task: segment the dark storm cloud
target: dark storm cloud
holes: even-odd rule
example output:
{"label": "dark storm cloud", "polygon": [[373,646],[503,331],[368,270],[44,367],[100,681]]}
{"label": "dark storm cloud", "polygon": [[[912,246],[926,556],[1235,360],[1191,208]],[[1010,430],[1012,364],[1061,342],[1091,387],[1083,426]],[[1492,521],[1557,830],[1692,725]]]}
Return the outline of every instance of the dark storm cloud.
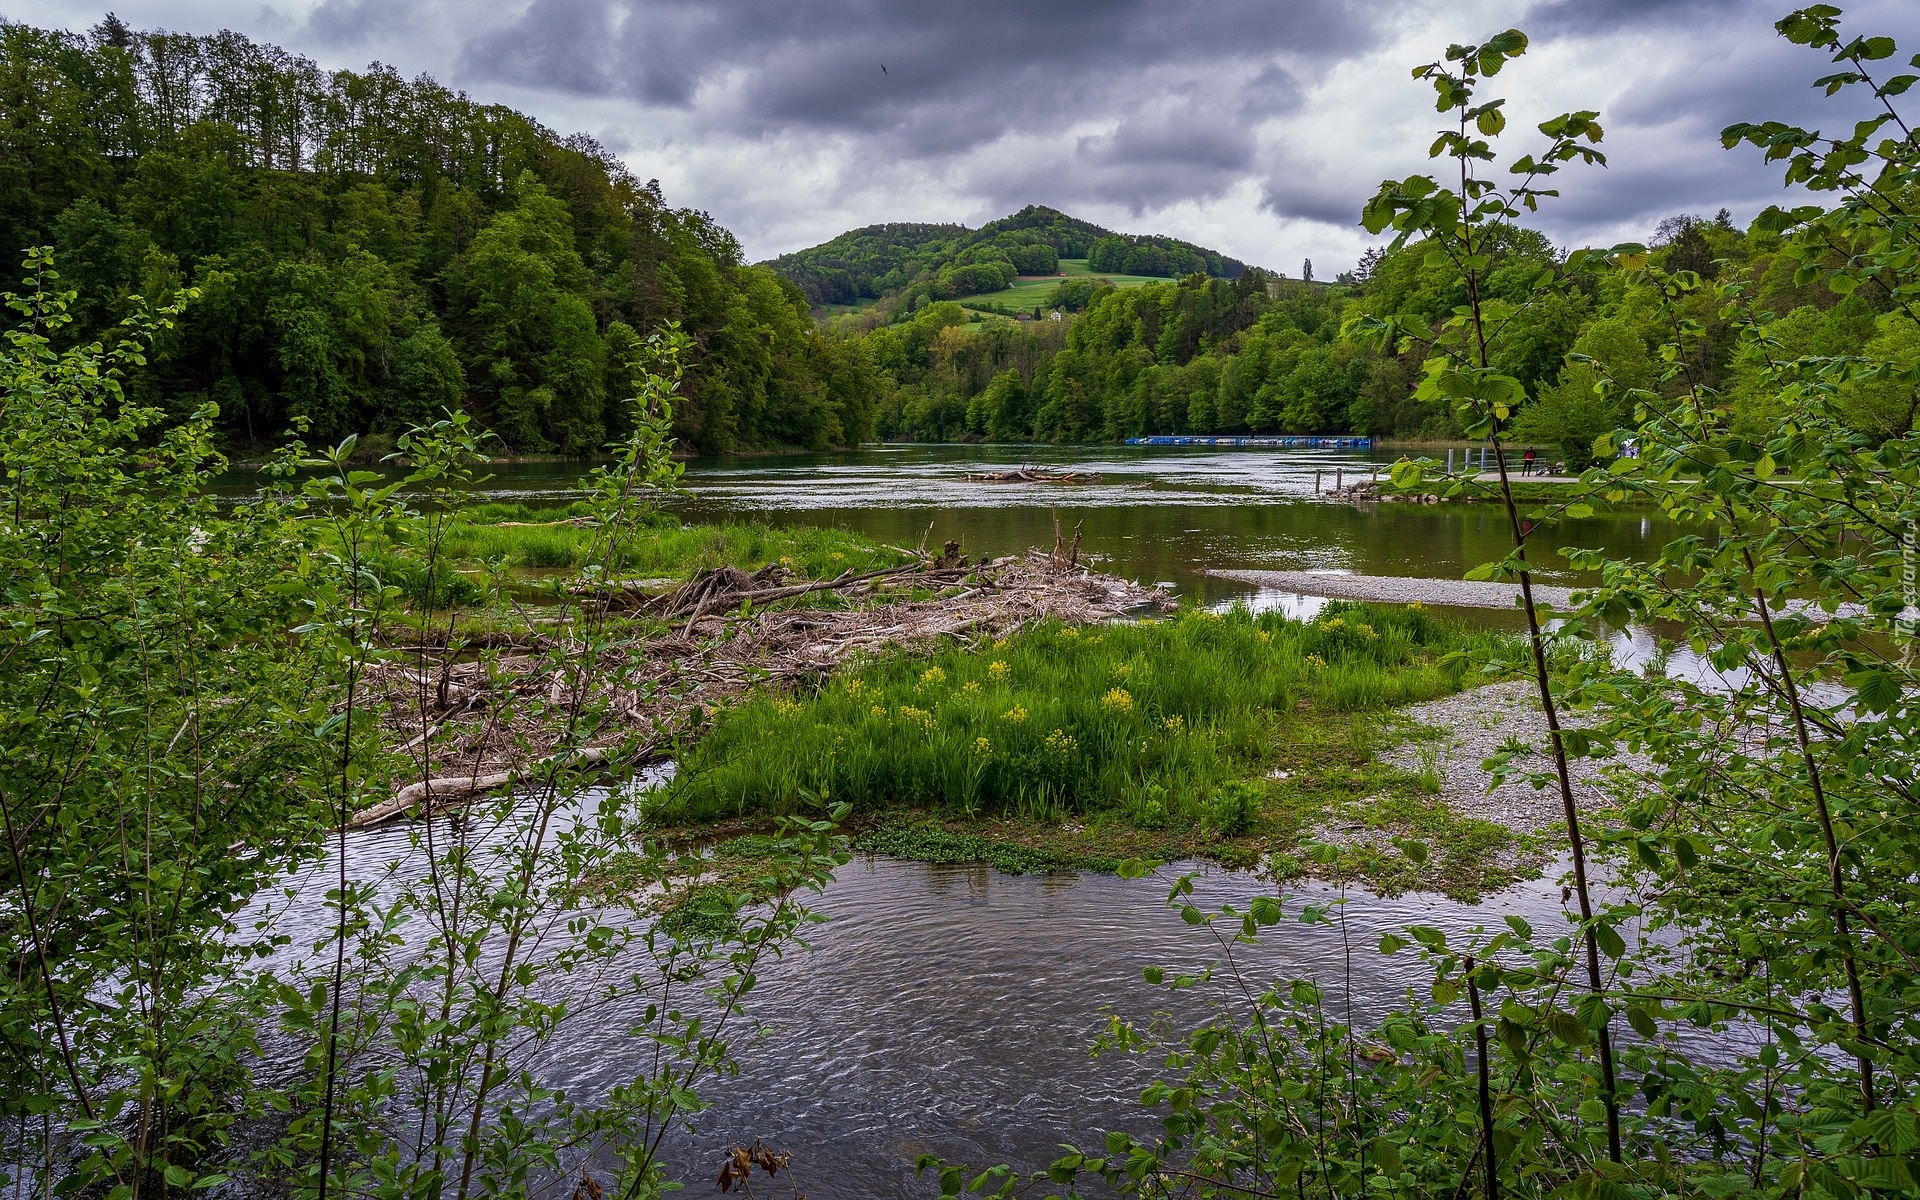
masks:
{"label": "dark storm cloud", "polygon": [[1261,207],[1280,217],[1298,219],[1339,226],[1352,226],[1357,223],[1361,202],[1366,198],[1354,189],[1348,181],[1331,178],[1325,173],[1306,167],[1284,164],[1264,181],[1261,190]]}
{"label": "dark storm cloud", "polygon": [[325,45],[356,48],[403,29],[411,23],[411,14],[405,6],[374,0],[325,0],[307,17],[307,28]]}
{"label": "dark storm cloud", "polygon": [[[121,15],[142,25],[244,28],[337,67],[378,59],[525,110],[557,129],[593,129],[644,178],[662,174],[675,201],[709,209],[762,257],[823,240],[848,227],[881,220],[983,220],[1041,202],[1138,232],[1173,231],[1257,262],[1351,259],[1368,240],[1356,227],[1358,209],[1381,177],[1426,169],[1431,105],[1406,70],[1446,46],[1516,24],[1533,36],[1533,52],[1498,83],[1529,123],[1563,107],[1600,108],[1612,167],[1558,176],[1564,195],[1540,214],[1550,233],[1567,245],[1644,235],[1661,216],[1729,207],[1741,221],[1782,196],[1778,169],[1752,150],[1721,151],[1718,130],[1732,121],[1778,119],[1835,130],[1859,114],[1806,86],[1829,68],[1821,56],[1778,39],[1771,23],[1801,0],[931,0],[270,0],[249,20],[228,0],[120,0]],[[1911,0],[1848,0],[1848,33],[1887,33],[1920,50],[1920,5]],[[77,29],[99,18],[86,0],[41,0]],[[1513,150],[1529,149],[1527,127],[1515,125]]]}
{"label": "dark storm cloud", "polygon": [[[718,104],[730,132],[790,131],[797,127],[864,134],[896,128],[925,133],[935,115],[954,129],[932,152],[990,141],[1005,129],[1060,128],[1129,107],[1145,77],[1185,65],[1195,77],[1245,64],[1257,71],[1278,53],[1330,62],[1367,49],[1377,38],[1366,4],[1276,3],[1271,0],[1061,0],[1041,5],[1019,0],[924,4],[884,0],[744,0],[719,6],[700,0],[535,0],[517,20],[472,39],[462,55],[463,74],[532,86],[577,88],[626,95],[654,105],[691,106],[703,84],[725,91]],[[1259,80],[1256,102],[1282,105],[1297,87],[1285,70]]]}
{"label": "dark storm cloud", "polygon": [[1749,0],[1550,0],[1527,9],[1523,26],[1534,38],[1546,38],[1632,32],[1677,25],[1694,29],[1732,19],[1750,20],[1754,6]]}

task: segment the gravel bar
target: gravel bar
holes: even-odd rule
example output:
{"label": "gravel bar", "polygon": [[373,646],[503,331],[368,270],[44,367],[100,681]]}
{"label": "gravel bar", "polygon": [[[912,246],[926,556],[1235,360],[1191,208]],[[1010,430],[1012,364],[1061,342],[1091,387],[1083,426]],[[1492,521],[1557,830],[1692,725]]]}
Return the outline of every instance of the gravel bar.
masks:
{"label": "gravel bar", "polygon": [[[1362,576],[1327,572],[1224,569],[1206,572],[1211,576],[1245,582],[1265,588],[1323,597],[1392,603],[1415,603],[1454,607],[1504,609],[1518,606],[1520,594],[1519,584],[1437,578]],[[1536,604],[1560,608],[1570,607],[1573,589],[1535,583],[1533,589]]]}
{"label": "gravel bar", "polygon": [[[1433,771],[1440,777],[1440,796],[1456,814],[1487,820],[1518,832],[1535,832],[1559,826],[1565,819],[1557,787],[1534,788],[1524,775],[1551,770],[1549,731],[1532,680],[1507,680],[1402,709],[1401,713],[1420,725],[1443,731],[1439,738],[1414,740],[1379,755],[1380,760],[1410,772]],[[1646,760],[1631,754],[1608,760],[1574,759],[1569,763],[1577,807],[1590,812],[1612,806],[1614,789],[1634,787],[1650,768]],[[1514,773],[1497,788],[1481,764],[1513,739],[1526,744],[1533,751],[1514,760]],[[1587,723],[1572,714],[1563,714],[1563,723],[1574,726]]]}

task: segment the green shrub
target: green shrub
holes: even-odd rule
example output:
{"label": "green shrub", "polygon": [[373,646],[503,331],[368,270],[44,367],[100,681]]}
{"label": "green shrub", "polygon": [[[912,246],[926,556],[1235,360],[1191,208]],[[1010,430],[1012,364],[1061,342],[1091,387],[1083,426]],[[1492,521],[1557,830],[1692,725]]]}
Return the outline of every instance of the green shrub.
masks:
{"label": "green shrub", "polygon": [[1206,828],[1225,837],[1241,836],[1251,829],[1258,815],[1261,792],[1257,786],[1243,781],[1228,781],[1208,801],[1205,817]]}

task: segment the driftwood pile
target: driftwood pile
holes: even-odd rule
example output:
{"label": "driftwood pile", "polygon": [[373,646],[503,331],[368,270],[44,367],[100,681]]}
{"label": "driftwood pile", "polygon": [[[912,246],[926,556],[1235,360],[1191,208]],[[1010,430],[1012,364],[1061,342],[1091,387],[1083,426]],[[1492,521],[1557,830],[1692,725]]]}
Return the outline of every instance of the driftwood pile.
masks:
{"label": "driftwood pile", "polygon": [[1071,471],[1061,472],[1047,471],[1031,467],[1023,467],[1012,471],[966,473],[965,478],[970,481],[1046,483],[1059,484],[1088,484],[1101,482],[1101,475],[1095,472],[1081,472]]}
{"label": "driftwood pile", "polygon": [[[387,733],[394,745],[417,757],[424,778],[350,820],[349,828],[379,823],[415,808],[436,811],[507,784],[558,754],[560,731],[541,729],[515,697],[545,698],[550,712],[586,681],[611,717],[570,760],[619,768],[605,759],[607,744],[640,742],[658,749],[698,727],[708,708],[760,685],[814,678],[855,657],[958,639],[994,639],[1046,618],[1081,624],[1174,607],[1164,594],[1078,565],[1078,529],[1070,544],[1058,536],[1052,551],[970,562],[951,541],[940,554],[894,568],[796,583],[784,568],[708,570],[663,593],[616,581],[578,599],[587,606],[666,619],[667,632],[620,642],[598,653],[572,647],[578,622],[549,622],[529,631],[524,646],[474,656],[457,647],[412,646],[403,661],[382,664],[371,681],[380,692]],[[842,602],[832,607],[783,603],[828,592]]]}

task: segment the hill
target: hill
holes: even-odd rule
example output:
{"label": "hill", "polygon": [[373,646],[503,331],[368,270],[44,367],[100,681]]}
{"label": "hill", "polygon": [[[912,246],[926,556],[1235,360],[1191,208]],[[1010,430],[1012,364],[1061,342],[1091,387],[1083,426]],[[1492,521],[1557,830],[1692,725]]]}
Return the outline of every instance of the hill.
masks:
{"label": "hill", "polygon": [[911,302],[917,292],[933,300],[988,295],[1007,290],[1018,276],[1057,274],[1062,260],[1084,260],[1092,272],[1176,279],[1193,273],[1234,280],[1247,265],[1210,249],[1170,237],[1121,234],[1043,206],[1032,206],[973,230],[953,224],[883,224],[850,231],[821,245],[784,255],[765,264],[801,288],[815,306],[859,304],[863,300],[899,295]]}
{"label": "hill", "polygon": [[771,271],[742,263],[737,240],[703,213],[669,205],[656,183],[641,183],[591,138],[560,135],[524,115],[382,67],[338,72],[231,32],[208,36],[131,29],[111,16],[86,35],[0,23],[0,291],[14,284],[22,247],[52,245],[61,284],[79,292],[69,342],[97,338],[134,309],[133,296],[163,300],[190,286],[200,295],[127,384],[134,397],[181,416],[210,401],[236,447],[270,445],[296,422],[317,442],[363,433],[366,451],[451,406],[474,412],[511,452],[590,454],[620,432],[645,336],[677,320],[699,346],[674,417],[681,442],[710,453],[751,446],[848,444],[869,437],[871,389],[859,361],[817,334],[806,296]]}

